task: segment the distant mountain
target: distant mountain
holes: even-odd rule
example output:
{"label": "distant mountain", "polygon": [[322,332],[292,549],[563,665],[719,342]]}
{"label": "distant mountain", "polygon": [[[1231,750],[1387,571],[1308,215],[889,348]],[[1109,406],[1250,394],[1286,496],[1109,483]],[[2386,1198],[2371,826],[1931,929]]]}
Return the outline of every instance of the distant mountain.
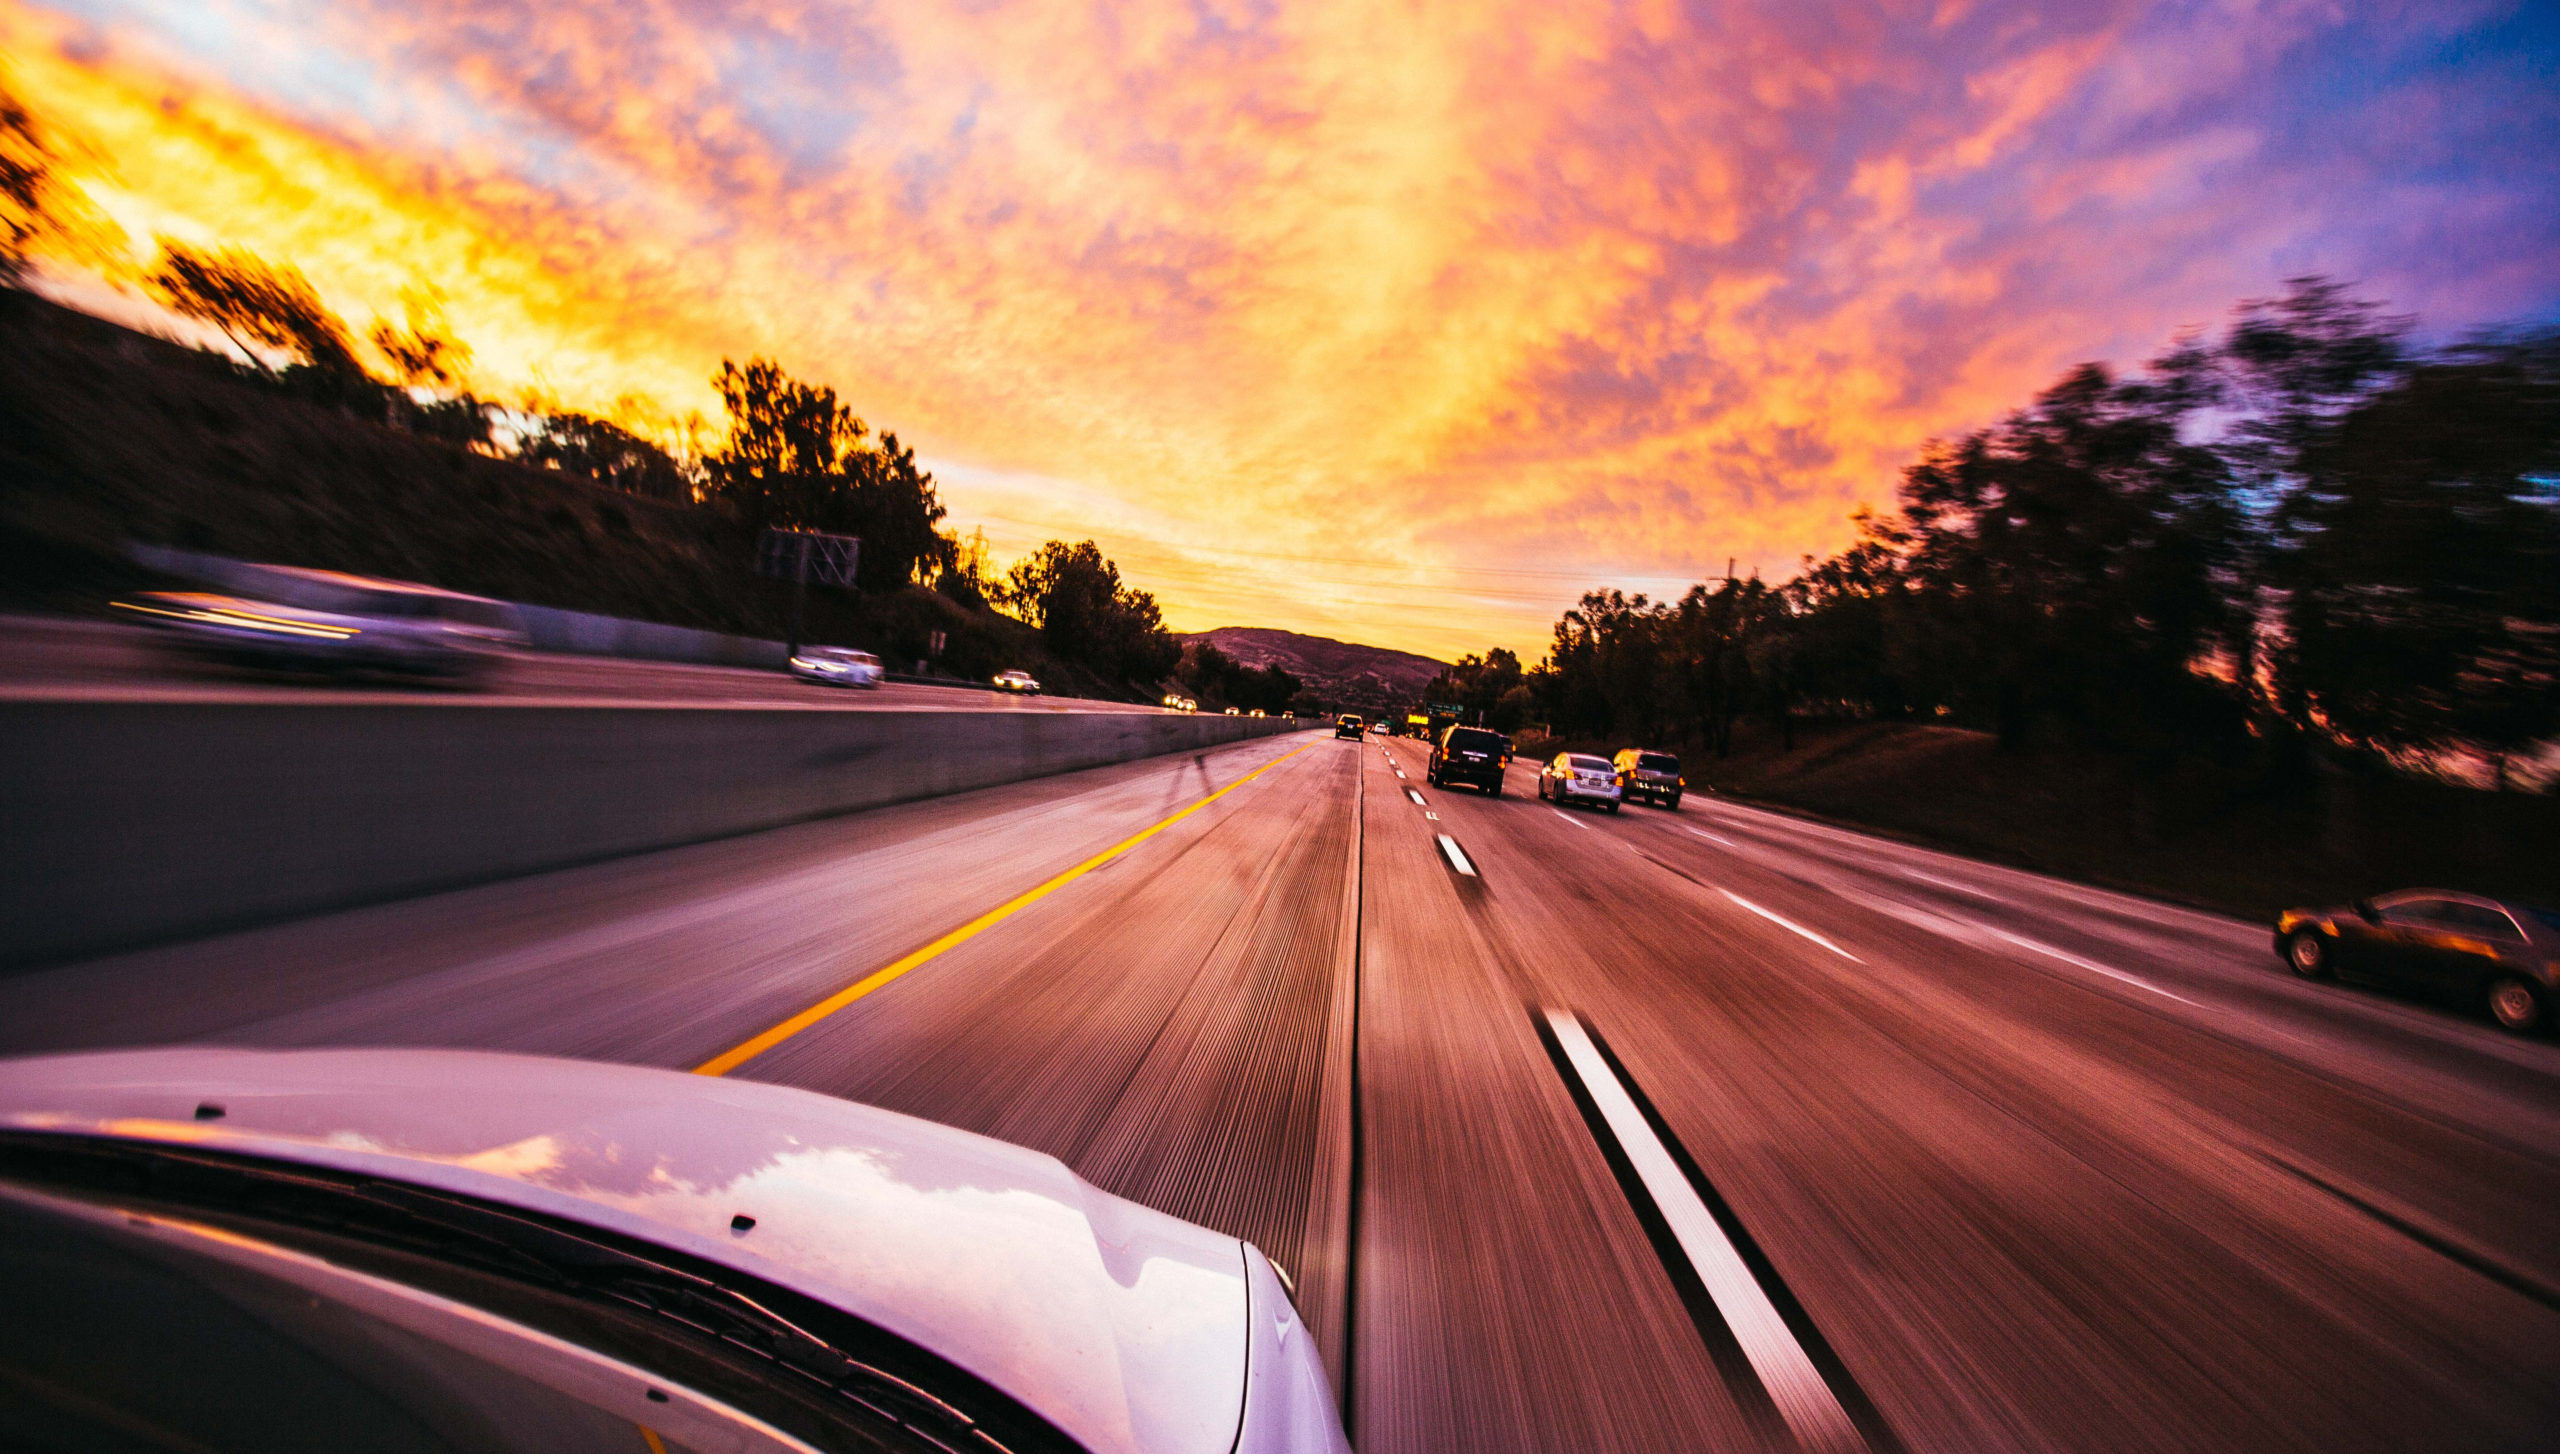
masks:
{"label": "distant mountain", "polygon": [[1420,700],[1423,688],[1448,665],[1435,659],[1409,653],[1269,628],[1228,627],[1182,636],[1184,641],[1207,641],[1242,664],[1256,668],[1277,665],[1322,696],[1341,704],[1371,707],[1403,706]]}

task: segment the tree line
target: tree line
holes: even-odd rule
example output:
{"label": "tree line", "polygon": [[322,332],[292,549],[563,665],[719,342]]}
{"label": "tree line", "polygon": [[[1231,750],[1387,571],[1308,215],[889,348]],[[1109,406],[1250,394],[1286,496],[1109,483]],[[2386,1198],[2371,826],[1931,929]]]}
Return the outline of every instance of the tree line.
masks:
{"label": "tree line", "polygon": [[1991,730],[2011,750],[2044,740],[2280,776],[2328,759],[2434,769],[2470,763],[2497,784],[2560,736],[2560,334],[2517,330],[2429,348],[2413,343],[2413,323],[2316,276],[2276,297],[2242,303],[2218,337],[2188,336],[2131,373],[2082,364],[1996,424],[1932,444],[1901,476],[1892,513],[1860,513],[1855,544],[1776,585],[1754,577],[1700,582],[1672,601],[1593,590],[1556,622],[1547,659],[1528,669],[1506,650],[1466,657],[1427,689],[1507,729],[1543,722],[1561,735],[1682,743],[1727,753],[1738,723],[1759,719],[1788,747],[1800,718],[1936,720]]}
{"label": "tree line", "polygon": [[[122,260],[123,242],[62,179],[63,148],[12,93],[0,86],[0,287],[19,286],[38,248],[101,260],[174,313],[206,325],[228,342],[232,370],[252,384],[371,422],[582,479],[623,493],[714,512],[748,529],[811,529],[861,537],[857,585],[866,592],[934,588],[968,609],[1002,609],[1035,628],[1050,653],[1150,691],[1173,676],[1226,700],[1225,677],[1213,662],[1197,666],[1166,629],[1152,594],[1128,585],[1094,542],[1050,542],[1001,574],[989,565],[982,533],[964,541],[940,528],[947,515],[934,479],[893,431],[875,431],[828,385],[793,377],[771,358],[723,359],[711,381],[727,412],[717,436],[699,419],[684,420],[674,449],[627,424],[538,399],[511,406],[480,397],[468,386],[473,352],[448,326],[441,295],[425,287],[402,295],[400,319],[376,318],[361,334],[330,308],[300,269],[238,247],[208,247],[161,235],[145,268]],[[1236,678],[1236,690],[1259,705],[1272,684]]]}

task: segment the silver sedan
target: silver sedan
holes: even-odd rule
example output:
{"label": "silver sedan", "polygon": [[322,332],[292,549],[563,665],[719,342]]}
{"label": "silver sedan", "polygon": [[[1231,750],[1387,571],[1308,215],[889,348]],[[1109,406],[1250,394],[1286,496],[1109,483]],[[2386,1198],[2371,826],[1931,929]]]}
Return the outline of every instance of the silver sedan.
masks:
{"label": "silver sedan", "polygon": [[1613,763],[1607,759],[1584,754],[1561,753],[1547,763],[1540,771],[1539,790],[1541,798],[1565,807],[1581,802],[1599,805],[1614,813],[1620,809],[1622,788]]}

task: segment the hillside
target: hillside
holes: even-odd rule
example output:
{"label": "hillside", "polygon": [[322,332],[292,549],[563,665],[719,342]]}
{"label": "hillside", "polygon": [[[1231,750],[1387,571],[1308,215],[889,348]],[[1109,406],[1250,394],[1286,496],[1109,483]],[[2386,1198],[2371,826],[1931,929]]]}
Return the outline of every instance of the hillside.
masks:
{"label": "hillside", "polygon": [[[108,595],[147,583],[123,551],[133,541],[259,561],[355,571],[531,603],[767,638],[784,635],[791,610],[788,588],[753,574],[754,533],[717,508],[662,502],[357,419],[260,385],[217,358],[13,291],[0,291],[0,605],[86,614],[102,610]],[[1023,666],[1062,694],[1129,697],[1131,691],[1047,654],[1029,626],[925,589],[862,594],[813,589],[807,601],[808,639],[870,647],[904,666],[925,655],[933,632],[944,633],[941,669],[971,678]]]}
{"label": "hillside", "polygon": [[1419,700],[1423,688],[1448,664],[1415,654],[1270,628],[1226,627],[1182,636],[1183,641],[1206,641],[1247,667],[1279,666],[1323,698],[1342,705],[1375,708],[1406,705]]}

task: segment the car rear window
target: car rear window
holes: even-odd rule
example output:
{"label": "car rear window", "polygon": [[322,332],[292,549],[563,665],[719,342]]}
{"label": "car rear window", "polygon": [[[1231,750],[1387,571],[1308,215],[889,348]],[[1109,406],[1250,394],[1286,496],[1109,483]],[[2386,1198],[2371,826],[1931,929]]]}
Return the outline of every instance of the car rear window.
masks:
{"label": "car rear window", "polygon": [[1489,731],[1470,729],[1453,729],[1446,740],[1446,750],[1497,753],[1502,750],[1503,740],[1498,734]]}
{"label": "car rear window", "polygon": [[2560,909],[2529,907],[2522,911],[2539,921],[2542,925],[2556,931],[2560,931]]}
{"label": "car rear window", "polygon": [[1678,773],[1680,765],[1677,758],[1667,754],[1645,753],[1639,755],[1637,765],[1640,770],[1665,773]]}
{"label": "car rear window", "polygon": [[1583,755],[1568,755],[1568,764],[1576,770],[1607,773],[1614,772],[1614,764],[1605,759]]}

